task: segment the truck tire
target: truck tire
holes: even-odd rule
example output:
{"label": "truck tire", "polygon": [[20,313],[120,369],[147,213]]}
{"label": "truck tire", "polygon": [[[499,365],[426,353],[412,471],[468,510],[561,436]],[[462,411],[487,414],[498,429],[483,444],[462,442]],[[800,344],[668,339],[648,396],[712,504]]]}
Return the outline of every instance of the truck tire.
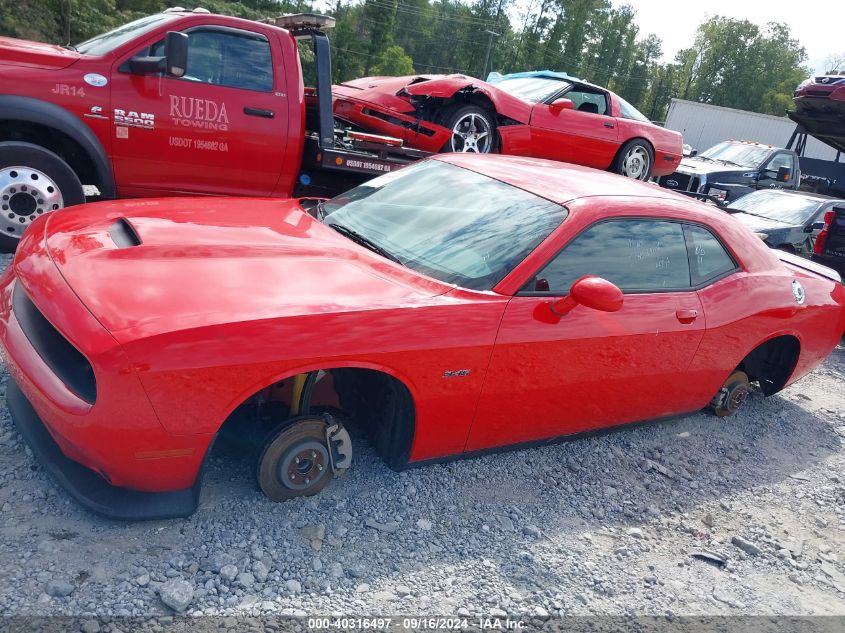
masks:
{"label": "truck tire", "polygon": [[654,160],[654,153],[650,145],[647,141],[640,139],[632,139],[623,145],[617,154],[611,167],[611,171],[618,174],[638,180],[646,181],[650,178]]}
{"label": "truck tire", "polygon": [[442,152],[459,152],[490,153],[495,149],[496,133],[496,126],[491,112],[475,105],[468,105],[447,111],[442,118],[444,127],[448,128],[452,133],[450,138],[443,147]]}
{"label": "truck tire", "polygon": [[72,168],[56,154],[37,145],[23,142],[1,142],[0,147],[0,252],[14,252],[24,231],[38,216],[64,207],[86,202],[82,185]]}

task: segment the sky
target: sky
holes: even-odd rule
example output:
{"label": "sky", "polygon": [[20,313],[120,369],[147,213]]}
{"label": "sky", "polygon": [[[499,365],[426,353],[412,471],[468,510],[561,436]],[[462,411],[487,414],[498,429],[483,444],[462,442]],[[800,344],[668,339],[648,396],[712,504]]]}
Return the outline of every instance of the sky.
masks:
{"label": "sky", "polygon": [[782,22],[788,24],[792,35],[807,50],[808,59],[804,64],[816,73],[825,71],[824,60],[832,55],[845,53],[845,39],[842,28],[842,19],[845,8],[843,0],[764,0],[612,0],[614,6],[630,3],[636,11],[636,20],[642,36],[653,33],[660,37],[663,43],[664,61],[670,61],[678,50],[688,47],[692,44],[697,27],[702,22],[715,15],[748,20],[762,26],[771,21]]}

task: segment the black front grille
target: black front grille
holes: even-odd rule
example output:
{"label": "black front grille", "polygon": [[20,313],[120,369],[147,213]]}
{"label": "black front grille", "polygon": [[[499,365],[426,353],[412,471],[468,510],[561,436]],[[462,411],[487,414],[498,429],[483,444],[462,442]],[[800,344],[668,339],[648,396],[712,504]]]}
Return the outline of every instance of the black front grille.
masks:
{"label": "black front grille", "polygon": [[71,391],[91,405],[96,401],[96,381],[92,367],[85,357],[47,320],[27,295],[19,283],[16,283],[13,293],[13,308],[15,316],[29,342],[44,361]]}
{"label": "black front grille", "polygon": [[830,90],[807,90],[805,95],[812,97],[820,97],[824,98],[829,96],[832,91]]}
{"label": "black front grille", "polygon": [[689,175],[678,172],[675,172],[667,176],[662,177],[658,180],[660,185],[667,188],[679,190],[687,190],[690,178]]}
{"label": "black front grille", "polygon": [[701,178],[698,176],[693,176],[679,172],[675,172],[670,175],[658,178],[658,184],[666,188],[675,190],[684,191],[698,192],[701,185]]}

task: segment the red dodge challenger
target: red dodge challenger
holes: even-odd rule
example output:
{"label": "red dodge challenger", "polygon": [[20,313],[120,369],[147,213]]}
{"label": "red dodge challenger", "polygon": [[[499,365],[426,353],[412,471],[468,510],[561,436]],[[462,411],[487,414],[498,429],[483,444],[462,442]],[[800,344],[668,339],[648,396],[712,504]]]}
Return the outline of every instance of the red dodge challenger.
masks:
{"label": "red dodge challenger", "polygon": [[675,171],[683,154],[682,134],[655,125],[625,100],[608,90],[556,72],[539,71],[505,75],[491,74],[487,82],[463,75],[421,75],[402,77],[370,77],[347,82],[333,87],[335,117],[369,131],[400,138],[409,146],[431,152],[491,152],[556,160],[607,170],[640,180],[667,175]]}
{"label": "red dodge challenger", "polygon": [[174,199],[108,202],[74,207],[39,218],[27,231],[0,285],[0,341],[12,378],[6,398],[16,424],[41,461],[82,504],[108,516],[129,519],[188,515],[197,505],[203,465],[220,430],[257,435],[255,472],[260,488],[274,501],[315,493],[351,464],[352,445],[345,425],[357,425],[392,468],[404,467],[710,408],[726,416],[740,408],[754,382],[764,395],[772,395],[818,366],[833,349],[845,327],[845,291],[834,270],[771,249],[728,214],[656,186],[580,167],[520,157],[444,154],[370,181],[332,200]]}

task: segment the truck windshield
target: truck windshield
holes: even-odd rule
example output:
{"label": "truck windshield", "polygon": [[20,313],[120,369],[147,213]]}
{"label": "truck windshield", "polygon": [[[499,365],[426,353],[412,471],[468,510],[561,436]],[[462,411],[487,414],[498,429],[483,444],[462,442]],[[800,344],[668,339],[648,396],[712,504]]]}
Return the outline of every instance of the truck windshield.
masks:
{"label": "truck windshield", "polygon": [[166,22],[174,19],[179,16],[175,14],[156,14],[141,18],[79,44],[74,47],[77,52],[88,55],[100,56],[109,53],[127,42],[153,29]]}
{"label": "truck windshield", "polygon": [[772,149],[748,144],[738,143],[724,142],[716,145],[703,152],[699,156],[703,158],[730,163],[740,167],[758,168],[769,155]]}
{"label": "truck windshield", "polygon": [[490,290],[501,280],[565,219],[567,212],[564,207],[520,189],[469,170],[436,160],[427,160],[367,182],[322,205],[322,221],[351,239],[411,269],[444,282],[475,290]]}
{"label": "truck windshield", "polygon": [[536,103],[543,102],[559,91],[572,84],[564,80],[546,77],[515,77],[517,78],[504,79],[495,84],[496,87],[514,96],[529,102]]}
{"label": "truck windshield", "polygon": [[802,225],[809,221],[818,209],[820,205],[820,200],[812,198],[788,193],[782,193],[771,191],[758,191],[745,195],[729,205],[731,209],[738,210],[748,214],[773,220],[795,226]]}

